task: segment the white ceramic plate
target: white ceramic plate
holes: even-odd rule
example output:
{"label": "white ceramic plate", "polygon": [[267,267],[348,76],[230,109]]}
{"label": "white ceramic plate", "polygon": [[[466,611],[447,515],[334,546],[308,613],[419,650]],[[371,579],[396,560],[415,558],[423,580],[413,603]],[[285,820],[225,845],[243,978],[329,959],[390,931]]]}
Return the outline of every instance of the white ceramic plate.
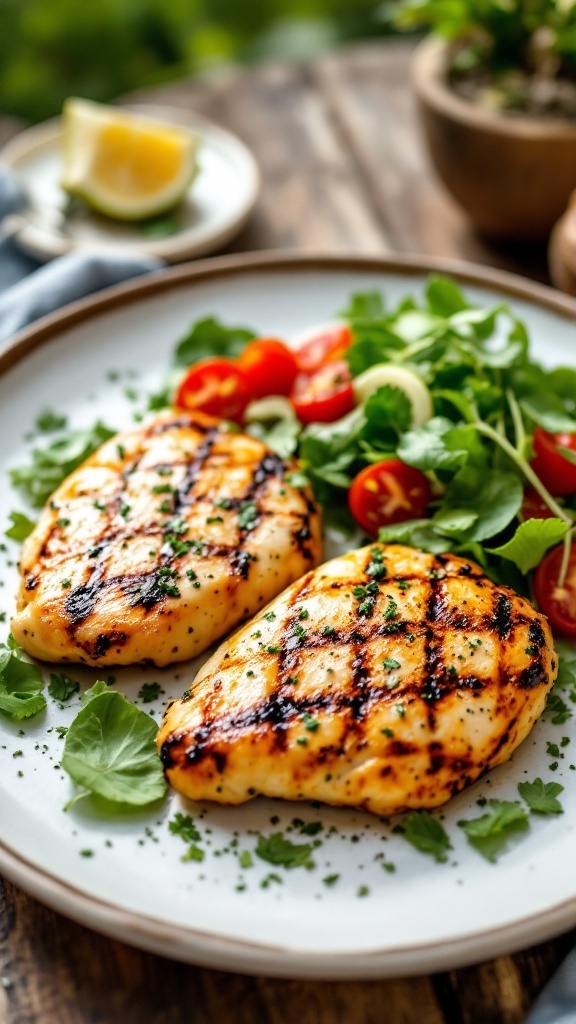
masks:
{"label": "white ceramic plate", "polygon": [[8,143],[0,154],[0,162],[19,177],[31,201],[30,207],[7,225],[18,245],[29,254],[43,261],[74,250],[112,250],[117,253],[132,252],[154,256],[175,263],[217,251],[239,233],[246,223],[257,199],[260,181],[258,167],[252,154],[237,137],[196,115],[180,109],[133,104],[133,109],[169,123],[183,124],[197,131],[202,139],[198,157],[200,170],[176,216],[181,226],[177,233],[155,240],[147,237],[138,226],[119,222],[86,211],[68,218],[61,216],[67,199],[59,184],[62,169],[60,148],[61,120],[56,119],[26,130]]}
{"label": "white ceramic plate", "polygon": [[[173,794],[157,812],[105,821],[82,805],[63,813],[72,786],[58,765],[62,742],[53,727],[67,724],[77,711],[77,699],[64,711],[50,698],[47,713],[21,726],[0,719],[0,870],[22,887],[67,915],[109,934],[168,955],[216,967],[291,976],[366,977],[445,969],[531,944],[576,923],[576,877],[573,866],[576,805],[576,733],[572,719],[561,727],[540,722],[510,763],[492,773],[446,805],[443,820],[455,846],[447,864],[437,864],[408,845],[402,837],[368,814],[260,799],[239,808],[192,807]],[[196,318],[214,313],[228,323],[252,325],[265,334],[290,336],[334,316],[354,289],[383,289],[391,301],[422,288],[427,269],[407,260],[399,262],[273,258],[212,261],[114,289],[46,320],[21,335],[0,359],[0,524],[3,530],[9,509],[22,505],[6,485],[6,468],[26,460],[31,441],[24,440],[37,414],[48,406],[66,412],[74,425],[89,425],[99,416],[116,426],[128,425],[146,393],[158,387],[175,343]],[[460,268],[458,274],[474,301],[491,304],[506,297],[528,324],[536,354],[545,364],[576,363],[575,303],[538,286],[503,275]],[[564,815],[532,820],[531,830],[492,866],[468,846],[457,820],[479,815],[479,797],[517,798],[517,782],[537,776],[563,783]],[[267,834],[288,827],[294,818],[323,822],[314,871],[277,869],[282,881],[260,887],[271,867],[254,857],[254,867],[241,870],[237,850],[255,850],[255,829]],[[118,687],[133,699],[143,681],[159,680],[167,696],[181,693],[192,677],[191,665],[169,670],[124,670],[116,673]],[[180,862],[186,846],[168,830],[168,819],[178,809],[187,809],[199,822],[207,855],[203,863]],[[0,611],[12,612],[18,548],[13,544],[0,559]],[[546,741],[560,742],[562,735],[571,737],[556,772],[550,771]],[[94,681],[97,672],[70,671],[82,681]],[[397,867],[393,874],[382,869],[382,854]],[[321,880],[335,872],[341,879],[329,888]],[[138,391],[136,403],[125,396],[125,387]],[[295,841],[307,841],[297,828],[289,836]],[[148,705],[159,718],[161,704]]]}

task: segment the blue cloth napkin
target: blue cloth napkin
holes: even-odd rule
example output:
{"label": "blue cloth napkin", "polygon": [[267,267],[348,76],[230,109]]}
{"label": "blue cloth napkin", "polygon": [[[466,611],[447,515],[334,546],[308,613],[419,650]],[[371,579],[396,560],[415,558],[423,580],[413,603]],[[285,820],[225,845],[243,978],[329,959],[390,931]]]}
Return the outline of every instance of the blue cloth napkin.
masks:
{"label": "blue cloth napkin", "polygon": [[[74,253],[60,257],[43,266],[32,258],[19,251],[11,238],[0,239],[0,346],[9,340],[15,333],[35,320],[69,303],[106,287],[161,268],[163,264],[160,260],[135,254],[93,253]],[[0,168],[0,233],[3,218],[21,209],[25,204],[25,198],[15,178]]]}
{"label": "blue cloth napkin", "polygon": [[524,1024],[576,1024],[576,948],[567,957],[553,977],[544,988],[531,1010]]}

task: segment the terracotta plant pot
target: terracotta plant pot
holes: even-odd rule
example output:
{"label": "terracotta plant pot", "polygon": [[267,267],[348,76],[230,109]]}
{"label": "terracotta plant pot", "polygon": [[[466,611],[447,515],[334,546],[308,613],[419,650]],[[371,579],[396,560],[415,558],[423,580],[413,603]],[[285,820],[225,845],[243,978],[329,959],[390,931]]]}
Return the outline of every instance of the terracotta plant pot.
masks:
{"label": "terracotta plant pot", "polygon": [[505,115],[459,98],[447,84],[447,44],[431,36],[418,46],[413,57],[412,76],[422,122],[433,163],[443,183],[469,215],[477,228],[488,235],[512,239],[540,240],[547,237],[554,224],[562,214],[576,185],[576,124],[520,115]]}

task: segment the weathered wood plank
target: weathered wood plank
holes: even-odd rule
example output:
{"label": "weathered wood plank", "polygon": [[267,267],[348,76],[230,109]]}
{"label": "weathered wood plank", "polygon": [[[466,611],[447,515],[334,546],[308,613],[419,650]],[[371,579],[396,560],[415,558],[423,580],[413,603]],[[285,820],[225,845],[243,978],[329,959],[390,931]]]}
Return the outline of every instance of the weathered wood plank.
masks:
{"label": "weathered wood plank", "polygon": [[314,64],[313,73],[357,166],[359,179],[363,181],[367,193],[395,250],[470,260],[547,279],[545,248],[541,246],[498,246],[480,238],[473,230],[465,215],[436,179],[429,163],[419,128],[414,100],[409,83],[409,66],[414,42],[394,39],[386,43],[364,44],[329,54]]}
{"label": "weathered wood plank", "polygon": [[136,93],[132,99],[160,102],[196,111],[238,134],[253,149],[262,172],[262,194],[251,223],[231,249],[297,248],[303,251],[349,252],[367,255],[390,251],[390,243],[367,199],[362,184],[357,181],[355,165],[336,133],[322,97],[306,67],[286,64],[221,75],[208,84],[189,81],[175,83],[158,90]]}

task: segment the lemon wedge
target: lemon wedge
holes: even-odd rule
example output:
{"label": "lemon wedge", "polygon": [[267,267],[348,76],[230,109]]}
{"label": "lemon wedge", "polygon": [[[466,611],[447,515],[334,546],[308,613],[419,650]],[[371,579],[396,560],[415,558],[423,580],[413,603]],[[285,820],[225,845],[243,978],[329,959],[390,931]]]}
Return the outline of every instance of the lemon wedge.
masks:
{"label": "lemon wedge", "polygon": [[96,210],[116,219],[135,221],[164,213],[176,205],[185,195],[197,171],[196,154],[200,138],[190,130],[155,121],[141,115],[76,98],[66,100],[63,109],[63,147],[64,169],[61,185],[66,192],[81,198]]}

